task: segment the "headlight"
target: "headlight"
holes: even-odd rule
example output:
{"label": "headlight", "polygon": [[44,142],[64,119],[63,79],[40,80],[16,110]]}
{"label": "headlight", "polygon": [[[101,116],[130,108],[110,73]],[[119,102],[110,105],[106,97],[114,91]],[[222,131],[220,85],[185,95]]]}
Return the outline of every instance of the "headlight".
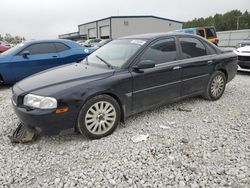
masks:
{"label": "headlight", "polygon": [[23,104],[26,106],[34,108],[45,109],[52,109],[57,108],[57,100],[55,98],[39,96],[31,94],[27,94],[24,98]]}

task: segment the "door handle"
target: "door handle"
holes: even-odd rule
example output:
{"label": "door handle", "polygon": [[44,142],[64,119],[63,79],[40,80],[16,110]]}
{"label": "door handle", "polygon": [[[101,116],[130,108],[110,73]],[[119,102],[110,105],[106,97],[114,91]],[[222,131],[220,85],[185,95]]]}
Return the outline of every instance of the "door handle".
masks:
{"label": "door handle", "polygon": [[55,55],[51,57],[56,58],[59,57]]}
{"label": "door handle", "polygon": [[210,64],[214,62],[213,60],[208,60],[207,63]]}
{"label": "door handle", "polygon": [[182,68],[180,66],[176,66],[172,68],[174,69],[172,70],[177,70]]}

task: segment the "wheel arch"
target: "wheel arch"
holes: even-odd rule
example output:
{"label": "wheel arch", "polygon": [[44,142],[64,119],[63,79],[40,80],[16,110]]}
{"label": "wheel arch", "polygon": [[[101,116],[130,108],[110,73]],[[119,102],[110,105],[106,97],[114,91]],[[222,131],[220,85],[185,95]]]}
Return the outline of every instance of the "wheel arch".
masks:
{"label": "wheel arch", "polygon": [[107,95],[115,99],[117,102],[120,108],[121,112],[121,117],[120,121],[123,122],[125,122],[126,114],[126,110],[125,105],[122,105],[122,101],[119,96],[113,93],[114,92],[105,91],[101,91],[103,92],[99,92],[93,93],[89,95],[85,98],[83,103],[82,106],[86,103],[85,102],[94,97],[101,95]]}
{"label": "wheel arch", "polygon": [[224,73],[226,78],[226,81],[228,81],[228,74],[226,70],[226,69],[221,68],[216,71],[220,71]]}

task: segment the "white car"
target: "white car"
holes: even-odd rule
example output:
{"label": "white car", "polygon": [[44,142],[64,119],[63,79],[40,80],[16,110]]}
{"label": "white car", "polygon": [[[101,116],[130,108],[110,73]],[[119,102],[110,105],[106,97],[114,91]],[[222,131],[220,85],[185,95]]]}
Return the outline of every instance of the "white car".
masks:
{"label": "white car", "polygon": [[238,55],[238,64],[240,67],[241,68],[246,69],[250,69],[250,46],[243,46],[245,47],[241,47],[233,51]]}

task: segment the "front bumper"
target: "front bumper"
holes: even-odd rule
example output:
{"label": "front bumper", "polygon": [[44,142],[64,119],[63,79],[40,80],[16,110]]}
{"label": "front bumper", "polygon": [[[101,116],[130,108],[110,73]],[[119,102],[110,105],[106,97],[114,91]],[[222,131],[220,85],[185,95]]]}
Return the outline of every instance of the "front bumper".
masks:
{"label": "front bumper", "polygon": [[250,69],[250,56],[238,56],[238,65],[242,68]]}
{"label": "front bumper", "polygon": [[238,64],[241,68],[250,69],[250,61],[243,61],[239,60],[238,63]]}
{"label": "front bumper", "polygon": [[56,114],[54,110],[43,110],[37,109],[29,110],[23,107],[19,107],[12,101],[13,106],[14,110],[20,121],[24,126],[30,130],[35,130],[38,134],[45,135],[65,134],[74,132],[77,119],[76,115],[73,113],[69,111],[65,113],[60,114]]}

